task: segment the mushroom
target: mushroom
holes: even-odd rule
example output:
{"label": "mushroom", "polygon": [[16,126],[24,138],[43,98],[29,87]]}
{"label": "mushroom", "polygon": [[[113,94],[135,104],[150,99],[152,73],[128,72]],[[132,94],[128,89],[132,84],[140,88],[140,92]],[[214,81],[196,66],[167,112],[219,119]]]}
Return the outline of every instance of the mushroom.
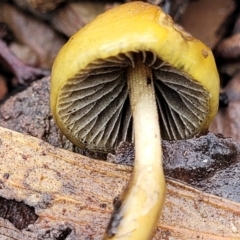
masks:
{"label": "mushroom", "polygon": [[165,194],[166,190],[162,162],[161,136],[165,139],[173,140],[190,138],[206,130],[218,109],[219,79],[213,55],[210,49],[187,33],[172,21],[171,17],[165,14],[159,7],[141,2],[130,2],[117,7],[102,14],[70,38],[68,42],[60,51],[55,61],[52,69],[51,90],[51,107],[55,121],[65,135],[77,146],[99,152],[113,152],[121,141],[132,141],[135,145],[135,157],[134,168],[131,180],[116,206],[105,235],[104,239],[149,239],[156,225],[164,205]]}

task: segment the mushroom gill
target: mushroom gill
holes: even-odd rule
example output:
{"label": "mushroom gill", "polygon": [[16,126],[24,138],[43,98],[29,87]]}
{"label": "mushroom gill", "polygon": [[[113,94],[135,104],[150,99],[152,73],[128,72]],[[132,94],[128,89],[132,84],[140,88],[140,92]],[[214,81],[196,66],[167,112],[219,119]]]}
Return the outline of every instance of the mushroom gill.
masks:
{"label": "mushroom gill", "polygon": [[159,116],[161,135],[163,139],[170,140],[185,139],[190,138],[198,134],[202,123],[208,117],[209,101],[209,92],[197,81],[196,81],[186,74],[164,62],[152,53],[147,51],[137,53],[131,52],[103,59],[99,59],[88,65],[86,69],[77,73],[71,78],[67,82],[61,90],[59,97],[58,113],[70,134],[75,137],[82,147],[101,152],[113,152],[117,145],[122,141],[133,142],[133,137],[132,116],[128,93],[127,77],[127,73],[129,66],[134,67],[136,59],[138,56],[145,65],[151,67]]}

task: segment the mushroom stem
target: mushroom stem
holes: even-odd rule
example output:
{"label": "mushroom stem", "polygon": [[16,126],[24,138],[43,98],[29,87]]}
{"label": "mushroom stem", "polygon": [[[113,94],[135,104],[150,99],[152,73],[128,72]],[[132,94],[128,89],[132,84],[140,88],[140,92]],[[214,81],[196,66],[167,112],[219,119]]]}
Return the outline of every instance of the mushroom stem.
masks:
{"label": "mushroom stem", "polygon": [[161,140],[159,124],[152,75],[150,68],[142,63],[140,59],[138,59],[135,66],[130,68],[128,72],[128,82],[130,94],[130,101],[132,110],[135,142],[135,157],[134,168],[131,180],[129,184],[118,203],[109,225],[105,239],[129,239],[133,240],[146,239],[150,239],[155,228],[164,204],[166,188],[162,164],[162,155]]}

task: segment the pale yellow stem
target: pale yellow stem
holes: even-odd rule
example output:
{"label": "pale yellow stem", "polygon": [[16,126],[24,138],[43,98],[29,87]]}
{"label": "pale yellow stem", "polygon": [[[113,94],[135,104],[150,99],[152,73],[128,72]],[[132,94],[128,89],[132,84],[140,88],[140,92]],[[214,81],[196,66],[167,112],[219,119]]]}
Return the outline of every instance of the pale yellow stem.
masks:
{"label": "pale yellow stem", "polygon": [[151,239],[153,231],[156,225],[164,205],[165,195],[166,190],[165,181],[162,165],[162,154],[160,130],[153,83],[152,76],[150,68],[138,60],[134,68],[130,68],[128,74],[128,80],[130,95],[130,99],[133,117],[133,121],[135,142],[135,158],[133,174],[130,182],[122,197],[121,201],[113,216],[108,230],[110,234],[105,234],[105,239],[138,240],[144,240]]}

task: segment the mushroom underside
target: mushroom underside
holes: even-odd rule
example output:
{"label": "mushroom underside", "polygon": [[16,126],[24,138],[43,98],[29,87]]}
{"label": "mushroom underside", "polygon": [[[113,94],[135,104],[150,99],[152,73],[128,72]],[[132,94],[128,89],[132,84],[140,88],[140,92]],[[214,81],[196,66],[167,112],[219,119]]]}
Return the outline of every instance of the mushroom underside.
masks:
{"label": "mushroom underside", "polygon": [[186,74],[172,67],[167,63],[158,58],[152,52],[141,52],[137,53],[131,52],[104,59],[100,59],[89,65],[86,69],[81,71],[68,80],[68,82],[61,90],[59,97],[58,113],[61,120],[65,125],[68,132],[71,136],[81,143],[80,147],[99,152],[114,152],[115,147],[122,141],[134,142],[133,135],[131,110],[128,92],[127,77],[127,70],[129,66],[133,67],[137,54],[147,66],[151,67],[155,90],[162,138],[168,140],[186,139],[194,136],[199,132],[199,128],[208,115],[209,103],[209,94],[205,88],[198,82]]}

